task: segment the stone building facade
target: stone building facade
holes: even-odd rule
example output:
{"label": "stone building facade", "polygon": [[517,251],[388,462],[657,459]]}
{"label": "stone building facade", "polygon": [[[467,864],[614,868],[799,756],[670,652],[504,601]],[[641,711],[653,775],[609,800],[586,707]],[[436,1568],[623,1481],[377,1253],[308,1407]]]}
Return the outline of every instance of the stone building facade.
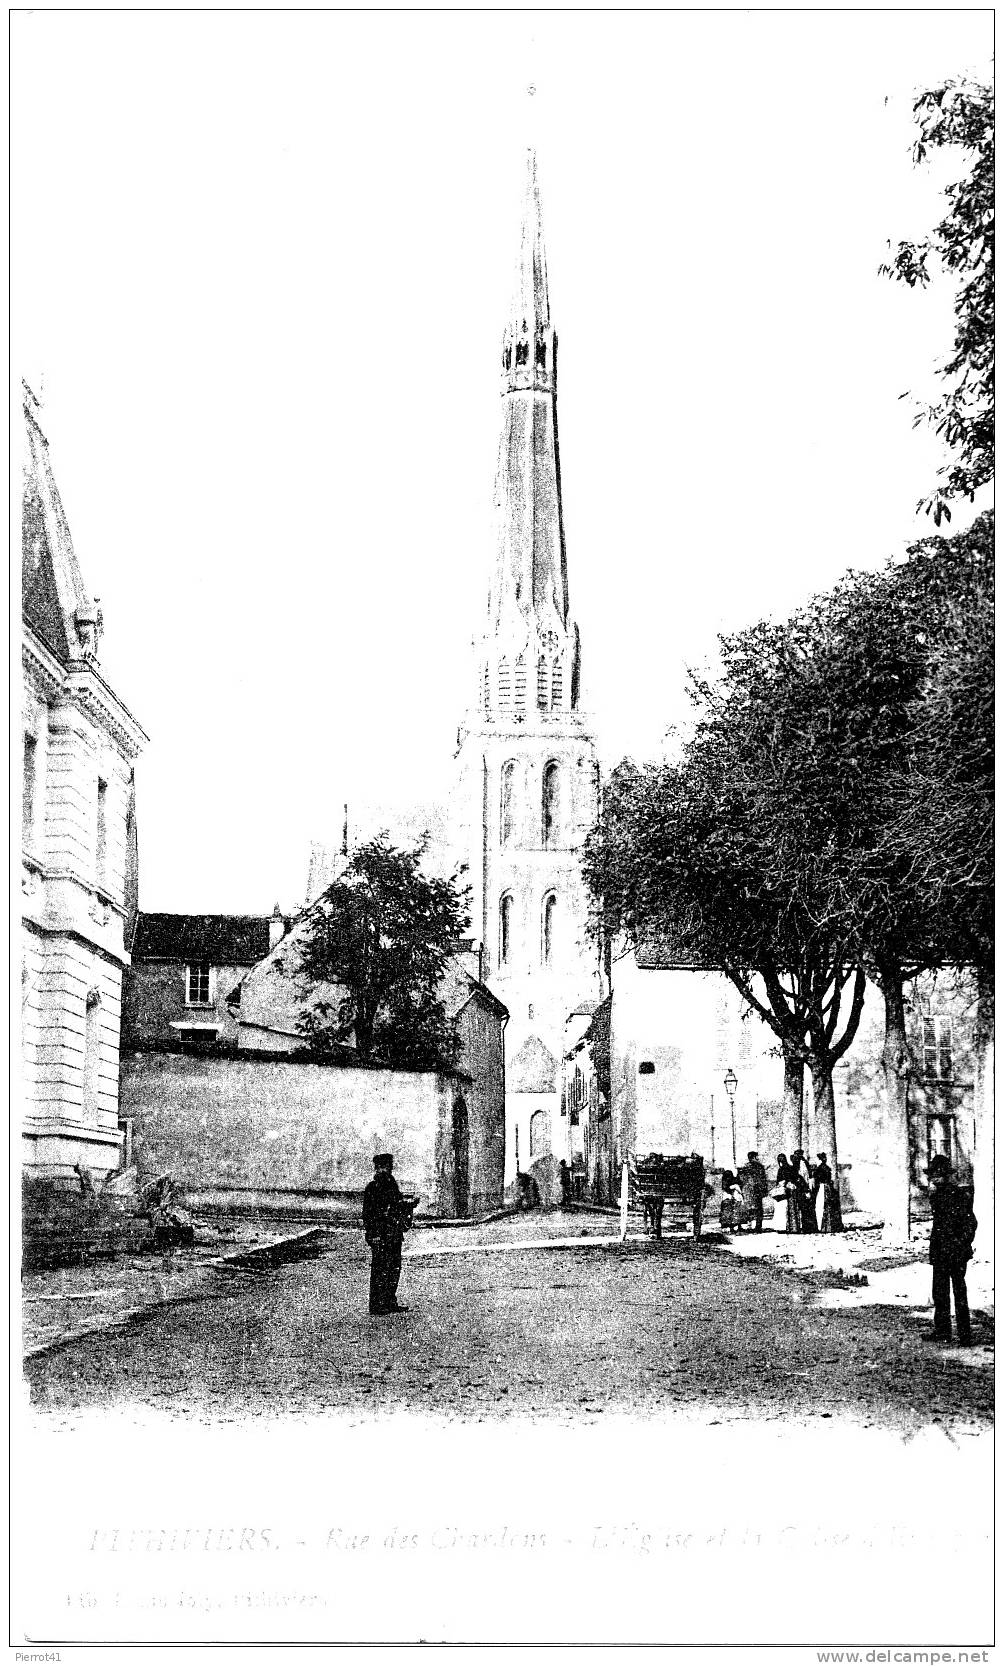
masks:
{"label": "stone building facade", "polygon": [[[802,1146],[814,1161],[820,1142],[807,1073],[798,1125],[786,1124],[783,1107],[783,1067],[773,1032],[751,1011],[724,973],[688,962],[655,933],[635,950],[623,948],[612,957],[609,1047],[609,1110],[615,1174],[630,1154],[698,1152],[715,1171],[744,1162],[749,1149],[758,1150],[773,1179],[776,1154]],[[906,1003],[910,1057],[908,1102],[912,1212],[916,1219],[928,1213],[926,1167],[934,1154],[946,1154],[963,1182],[972,1181],[976,1149],[974,1030],[976,993],[973,980],[961,972],[922,975],[907,986]],[[869,983],[858,1033],[834,1073],[839,1174],[845,1207],[884,1219],[894,1207],[900,1169],[890,1143],[882,1067],[884,1008],[880,992]],[[597,1096],[596,1140],[605,1138],[599,1122],[602,1096]],[[585,1114],[592,1125],[592,1103],[587,1091]],[[604,1182],[597,1176],[592,1192],[601,1197]],[[724,1082],[728,1073],[735,1079],[731,1097]],[[588,1067],[588,1054],[580,1050],[575,1060]]]}
{"label": "stone building facade", "polygon": [[134,766],[147,737],[101,674],[98,657],[102,625],[100,606],[85,588],[32,394],[25,388],[22,577],[22,928],[23,1163],[28,1174],[68,1178],[77,1164],[100,1173],[118,1168],[121,1151],[118,1102],[121,985],[135,926],[137,885]]}
{"label": "stone building facade", "polygon": [[284,934],[287,925],[277,908],[271,917],[159,913],[140,913],[130,967],[123,982],[122,1048],[172,1042],[188,1042],[194,1046],[237,1041],[239,1023],[229,1000],[247,972],[267,955]]}
{"label": "stone building facade", "polygon": [[[557,432],[557,338],[551,319],[536,161],[530,152],[514,298],[502,345],[502,428],[495,493],[496,547],[489,587],[487,617],[476,652],[474,697],[459,733],[455,811],[472,894],[472,928],[483,942],[484,977],[511,1014],[507,1038],[507,1179],[514,1180],[517,1148],[521,1165],[542,1143],[540,1116],[546,1115],[548,1155],[569,1158],[560,1115],[560,1077],[566,1017],[585,999],[598,1000],[602,994],[598,956],[586,933],[588,903],[580,868],[580,850],[599,808],[599,768],[592,729],[580,706],[580,640],[569,606]],[[536,1116],[532,1142],[528,1116]]]}

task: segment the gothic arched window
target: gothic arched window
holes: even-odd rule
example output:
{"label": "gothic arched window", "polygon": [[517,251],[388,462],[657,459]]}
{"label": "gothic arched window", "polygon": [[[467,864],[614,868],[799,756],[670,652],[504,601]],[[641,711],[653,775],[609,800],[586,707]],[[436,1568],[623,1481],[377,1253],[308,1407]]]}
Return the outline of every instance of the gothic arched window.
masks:
{"label": "gothic arched window", "polygon": [[539,710],[548,711],[549,696],[548,679],[548,668],[546,659],[543,654],[538,657],[537,676],[537,705]]}
{"label": "gothic arched window", "polygon": [[510,667],[507,660],[503,658],[498,667],[498,693],[500,709],[507,710],[511,703],[511,676]]}
{"label": "gothic arched window", "polygon": [[558,839],[558,829],[560,789],[559,766],[557,762],[552,761],[545,766],[543,777],[542,808],[542,842],[545,848],[554,846]]}
{"label": "gothic arched window", "polygon": [[557,900],[555,894],[551,893],[544,898],[542,922],[542,962],[545,967],[550,966],[554,963],[556,944],[556,926]]}
{"label": "gothic arched window", "polygon": [[563,689],[563,669],[560,658],[554,661],[552,672],[551,687],[551,705],[554,710],[561,709]]}
{"label": "gothic arched window", "polygon": [[503,895],[500,901],[499,950],[499,967],[507,967],[510,962],[512,947],[512,923],[513,901],[512,896],[508,893]]}
{"label": "gothic arched window", "polygon": [[501,841],[504,845],[511,840],[513,829],[513,787],[515,772],[515,762],[508,761],[503,765],[501,780],[501,812],[500,816],[501,834]]}
{"label": "gothic arched window", "polygon": [[517,717],[522,718],[525,713],[526,705],[526,666],[524,654],[520,654],[516,660],[515,669],[515,704]]}
{"label": "gothic arched window", "polygon": [[530,1157],[536,1157],[548,1154],[550,1149],[548,1112],[544,1109],[538,1109],[532,1113],[530,1121]]}
{"label": "gothic arched window", "polygon": [[490,703],[490,684],[488,666],[483,667],[482,682],[482,693],[484,713],[485,717],[489,719],[491,710]]}

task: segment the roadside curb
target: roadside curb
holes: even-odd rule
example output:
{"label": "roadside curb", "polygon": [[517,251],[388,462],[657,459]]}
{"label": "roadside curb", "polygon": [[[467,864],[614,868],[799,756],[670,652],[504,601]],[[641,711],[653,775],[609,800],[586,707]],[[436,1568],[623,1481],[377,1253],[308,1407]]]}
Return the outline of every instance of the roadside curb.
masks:
{"label": "roadside curb", "polygon": [[177,1303],[191,1298],[207,1275],[220,1268],[251,1271],[267,1269],[298,1258],[301,1250],[320,1246],[327,1235],[324,1227],[312,1227],[293,1234],[287,1234],[251,1247],[239,1249],[208,1259],[192,1270],[181,1285],[169,1294],[64,1333],[23,1351],[22,1360],[26,1362],[95,1336],[112,1334]]}

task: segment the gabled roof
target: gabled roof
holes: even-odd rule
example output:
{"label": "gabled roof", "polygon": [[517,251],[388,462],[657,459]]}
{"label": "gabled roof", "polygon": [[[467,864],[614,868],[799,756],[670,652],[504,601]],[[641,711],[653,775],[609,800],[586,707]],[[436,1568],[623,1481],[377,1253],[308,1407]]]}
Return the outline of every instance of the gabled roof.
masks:
{"label": "gabled roof", "polygon": [[155,913],[140,912],[133,954],[134,959],[168,959],[188,962],[207,961],[215,965],[252,966],[269,954],[269,918],[265,916],[249,916]]}
{"label": "gabled roof", "polygon": [[523,1043],[506,1072],[506,1087],[508,1092],[519,1093],[549,1093],[557,1090],[557,1061],[538,1036],[532,1035]]}
{"label": "gabled roof", "polygon": [[638,967],[644,970],[663,970],[676,969],[699,970],[715,970],[706,962],[682,946],[670,927],[652,927],[644,926],[640,929],[635,953]]}
{"label": "gabled roof", "polygon": [[82,647],[77,628],[77,615],[91,617],[95,608],[86,590],[51,465],[48,444],[36,419],[37,401],[25,385],[23,403],[25,430],[23,467],[22,544],[22,610],[24,620],[64,666],[82,657]]}

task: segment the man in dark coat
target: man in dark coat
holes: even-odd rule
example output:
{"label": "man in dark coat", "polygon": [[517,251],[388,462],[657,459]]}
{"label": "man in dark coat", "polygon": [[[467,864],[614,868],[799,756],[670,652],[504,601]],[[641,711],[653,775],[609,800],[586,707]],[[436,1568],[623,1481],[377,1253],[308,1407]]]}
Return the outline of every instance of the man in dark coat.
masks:
{"label": "man in dark coat", "polygon": [[366,1240],[371,1249],[371,1268],[369,1298],[369,1312],[375,1316],[407,1311],[397,1300],[397,1290],[401,1272],[403,1234],[411,1222],[411,1210],[393,1177],[393,1156],[387,1152],[374,1155],[374,1177],[365,1188],[363,1196],[363,1221]]}
{"label": "man in dark coat", "polygon": [[971,1326],[966,1283],[966,1269],[973,1252],[973,1242],[977,1227],[969,1192],[953,1182],[951,1166],[947,1157],[935,1156],[928,1169],[932,1223],[929,1258],[933,1269],[934,1328],[929,1339],[944,1342],[951,1341],[951,1295],[954,1299],[958,1343],[963,1346],[971,1345]]}
{"label": "man in dark coat", "polygon": [[745,1203],[754,1218],[754,1230],[760,1233],[763,1229],[763,1203],[769,1189],[769,1185],[766,1171],[760,1160],[756,1151],[749,1151],[747,1164],[738,1172]]}

